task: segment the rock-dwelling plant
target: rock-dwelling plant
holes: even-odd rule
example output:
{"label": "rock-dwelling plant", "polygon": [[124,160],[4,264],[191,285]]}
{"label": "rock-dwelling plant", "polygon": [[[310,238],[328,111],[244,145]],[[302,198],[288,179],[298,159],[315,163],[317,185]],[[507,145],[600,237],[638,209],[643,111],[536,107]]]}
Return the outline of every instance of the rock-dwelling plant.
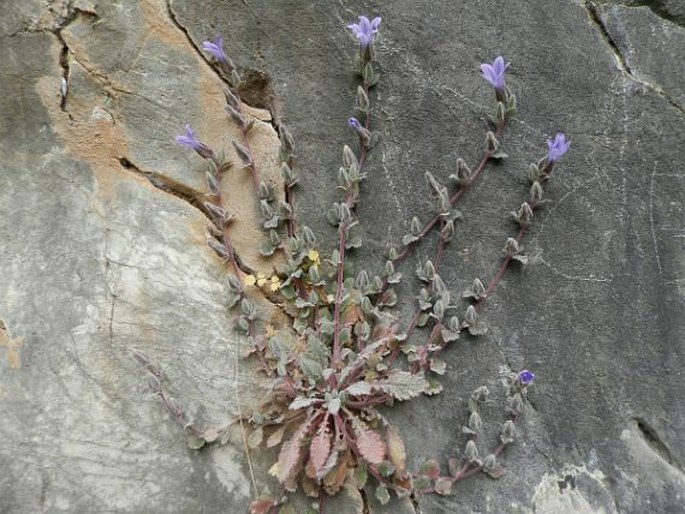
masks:
{"label": "rock-dwelling plant", "polygon": [[[473,170],[460,158],[447,186],[427,171],[425,177],[435,213],[427,222],[415,217],[400,244],[388,248],[382,276],[373,276],[364,270],[355,272],[348,256],[361,245],[355,212],[369,155],[379,140],[371,125],[372,92],[379,82],[373,43],[382,20],[359,16],[359,22],[348,26],[359,44],[353,67],[359,82],[354,115],[347,122],[357,142],[342,149],[342,165],[337,172],[341,197],[326,214],[338,233],[337,247],[325,258],[318,252],[313,231],[297,222],[292,195],[299,182],[293,139],[285,126],[279,126],[281,168],[284,191],[279,201],[274,191],[262,181],[251,145],[251,123],[238,92],[242,76],[223,50],[220,38],[203,44],[227,84],[225,92],[227,114],[240,127],[241,140],[232,142],[243,171],[251,174],[266,241],[260,251],[265,257],[282,251],[286,265],[271,276],[253,273],[238,259],[227,228],[235,214],[226,211],[221,188],[236,168],[219,153],[198,140],[188,124],[177,142],[193,150],[208,163],[205,211],[213,221],[208,245],[227,262],[230,294],[228,306],[239,311],[235,329],[251,341],[249,353],[261,371],[272,380],[271,394],[259,409],[238,418],[246,447],[281,447],[278,459],[270,470],[282,487],[282,494],[257,498],[250,506],[251,513],[288,512],[287,493],[300,489],[324,509],[326,495],[335,495],[346,482],[362,490],[370,477],[375,481],[375,497],[384,505],[391,495],[451,494],[455,482],[482,472],[496,479],[505,473],[499,461],[506,446],[514,441],[516,424],[535,374],[527,370],[503,370],[502,379],[508,399],[507,414],[499,432],[499,445],[487,451],[478,445],[483,423],[479,413],[490,392],[482,386],[468,400],[468,421],[462,429],[466,442],[461,457],[449,459],[445,476],[438,461],[431,459],[414,472],[407,470],[405,446],[397,429],[386,420],[379,408],[442,390],[438,379],[447,369],[440,355],[462,335],[481,336],[488,331],[479,313],[510,265],[525,265],[528,260],[521,243],[543,201],[543,186],[569,145],[563,133],[548,141],[548,153],[528,170],[531,186],[527,199],[510,214],[519,229],[504,242],[502,262],[487,284],[476,278],[471,288],[460,295],[451,292],[438,273],[445,245],[453,238],[460,215],[456,205],[492,161],[506,158],[498,141],[516,108],[515,97],[505,83],[507,64],[502,57],[481,66],[482,76],[494,90],[495,106],[491,130],[486,133],[482,157]],[[389,310],[398,303],[394,287],[402,278],[399,268],[406,256],[433,231],[439,235],[435,257],[419,265],[415,276],[423,283],[413,315],[404,324]],[[151,386],[166,408],[191,436],[193,446],[227,441],[229,428],[203,430],[197,427],[162,387],[163,372],[143,353],[134,349],[133,355],[151,374]],[[261,289],[286,314],[291,326],[276,329],[260,317],[259,308],[248,297],[251,288]],[[467,302],[466,308],[459,305],[459,295]]]}

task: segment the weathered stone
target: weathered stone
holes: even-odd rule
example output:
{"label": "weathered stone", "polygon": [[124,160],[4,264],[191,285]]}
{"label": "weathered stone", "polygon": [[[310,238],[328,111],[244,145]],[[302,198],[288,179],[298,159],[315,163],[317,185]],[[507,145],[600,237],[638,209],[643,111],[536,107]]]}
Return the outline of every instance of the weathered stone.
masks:
{"label": "weathered stone", "polygon": [[[0,7],[0,41],[5,59],[0,75],[0,395],[0,510],[11,512],[245,512],[254,494],[279,491],[268,471],[275,452],[251,451],[248,465],[238,427],[229,445],[191,451],[182,430],[150,394],[144,370],[128,355],[133,347],[143,351],[166,370],[168,390],[201,426],[220,426],[261,400],[268,384],[238,355],[245,342],[235,336],[225,306],[227,269],[204,242],[209,220],[195,205],[206,191],[202,159],[172,141],[189,122],[200,139],[238,161],[229,142],[241,135],[223,112],[223,82],[200,51],[202,40],[221,34],[229,56],[254,75],[255,92],[270,81],[279,101],[253,93],[257,123],[259,142],[254,147],[262,173],[278,188],[277,139],[271,120],[285,122],[295,137],[302,187],[296,201],[298,218],[315,230],[323,251],[335,246],[335,233],[321,215],[340,194],[335,189],[343,145],[355,140],[345,122],[354,107],[354,83],[349,69],[355,46],[345,26],[363,12],[332,3],[254,0],[91,2],[18,2]],[[491,330],[480,339],[461,338],[443,356],[448,365],[441,395],[404,402],[387,413],[406,441],[410,470],[429,457],[445,460],[462,452],[467,397],[478,385],[488,384],[496,400],[484,409],[485,436],[478,442],[482,453],[494,445],[505,410],[497,379],[499,366],[533,369],[538,377],[517,427],[516,442],[503,453],[504,479],[476,477],[455,485],[454,497],[419,496],[420,512],[680,512],[685,492],[685,406],[683,292],[685,77],[677,66],[685,56],[685,15],[679,2],[478,2],[478,8],[444,0],[425,6],[402,0],[377,7],[383,19],[377,50],[382,82],[372,97],[372,123],[382,142],[371,154],[358,213],[365,242],[355,261],[380,272],[385,242],[399,243],[413,215],[430,216],[423,175],[427,170],[446,183],[460,156],[474,166],[483,143],[492,96],[477,67],[501,52],[510,64],[508,83],[519,99],[519,114],[500,140],[509,158],[488,170],[461,205],[465,218],[443,256],[440,273],[454,293],[494,274],[506,239],[515,229],[506,215],[527,197],[526,166],[546,154],[545,139],[563,130],[573,143],[546,190],[548,200],[523,243],[534,264],[509,270],[482,312]],[[269,273],[276,264],[257,256],[261,237],[249,174],[235,165],[226,187],[231,209],[239,216],[232,233],[239,254],[250,267]],[[403,265],[401,316],[409,313],[417,290],[410,277],[417,261],[434,256],[432,239]],[[327,512],[358,512],[360,496],[348,491],[327,502]],[[409,499],[382,507],[366,492],[370,512],[412,512]],[[255,292],[254,299],[268,312],[270,304]],[[61,97],[62,78],[68,80],[66,101]],[[294,504],[305,508],[311,500],[297,497]]]}

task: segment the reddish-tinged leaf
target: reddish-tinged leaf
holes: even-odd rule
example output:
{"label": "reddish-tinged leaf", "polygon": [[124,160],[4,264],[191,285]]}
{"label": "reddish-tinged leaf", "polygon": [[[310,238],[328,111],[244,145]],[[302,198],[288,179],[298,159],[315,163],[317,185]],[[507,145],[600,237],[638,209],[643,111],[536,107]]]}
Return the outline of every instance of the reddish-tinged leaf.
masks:
{"label": "reddish-tinged leaf", "polygon": [[460,471],[461,467],[460,461],[456,458],[449,458],[448,461],[449,472],[452,477],[456,477]]}
{"label": "reddish-tinged leaf", "polygon": [[331,450],[332,434],[324,426],[318,434],[314,437],[310,446],[310,455],[317,477],[325,465]]}
{"label": "reddish-tinged leaf", "polygon": [[406,452],[404,443],[396,429],[392,426],[388,426],[387,431],[388,448],[389,458],[395,467],[399,475],[403,475],[406,469]]}
{"label": "reddish-tinged leaf", "polygon": [[420,470],[420,474],[428,477],[433,480],[438,479],[440,472],[439,468],[439,464],[436,459],[432,459],[425,462],[421,465]]}
{"label": "reddish-tinged leaf", "polygon": [[362,457],[368,462],[372,464],[381,464],[385,458],[386,449],[385,444],[379,434],[365,426],[361,423],[355,424],[356,446]]}
{"label": "reddish-tinged leaf", "polygon": [[496,464],[495,466],[487,470],[482,470],[493,479],[498,479],[503,477],[506,473],[506,471],[500,464]]}
{"label": "reddish-tinged leaf", "polygon": [[249,509],[250,514],[268,514],[269,510],[274,506],[274,502],[273,498],[264,496],[254,501],[250,504]]}
{"label": "reddish-tinged leaf", "polygon": [[437,478],[434,488],[436,493],[444,496],[452,494],[452,482],[449,478],[443,477]]}
{"label": "reddish-tinged leaf", "polygon": [[363,314],[360,306],[349,302],[348,306],[344,307],[342,311],[341,321],[343,327],[349,327],[353,325],[358,321],[363,320]]}
{"label": "reddish-tinged leaf", "polygon": [[286,427],[286,425],[282,425],[267,438],[266,444],[267,448],[271,448],[278,445],[282,440]]}
{"label": "reddish-tinged leaf", "polygon": [[340,461],[336,467],[323,478],[323,485],[327,494],[334,495],[339,491],[347,476],[348,460],[347,456],[345,456]]}
{"label": "reddish-tinged leaf", "polygon": [[303,492],[309,497],[313,498],[317,498],[319,496],[320,490],[319,486],[316,480],[313,479],[308,476],[303,476],[301,480],[301,484]]}
{"label": "reddish-tinged leaf", "polygon": [[296,487],[296,478],[302,467],[303,463],[303,440],[309,430],[311,419],[301,425],[300,427],[290,440],[282,445],[278,461],[278,480],[288,491],[294,491]]}

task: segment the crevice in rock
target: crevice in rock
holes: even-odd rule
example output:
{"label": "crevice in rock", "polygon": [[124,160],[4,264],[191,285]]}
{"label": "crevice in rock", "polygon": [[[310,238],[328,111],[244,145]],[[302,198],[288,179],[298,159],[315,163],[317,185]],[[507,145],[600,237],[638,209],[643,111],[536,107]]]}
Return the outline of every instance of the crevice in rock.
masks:
{"label": "crevice in rock", "polygon": [[[120,165],[126,170],[136,174],[145,178],[156,188],[168,194],[175,196],[201,212],[207,219],[209,223],[208,230],[209,236],[214,238],[221,244],[221,230],[211,213],[204,204],[204,194],[169,177],[160,173],[141,169],[127,158],[123,156],[118,158]],[[253,270],[241,260],[239,255],[235,255],[236,262],[240,270],[247,274],[254,274]],[[266,295],[267,300],[271,301]]]}
{"label": "crevice in rock", "polygon": [[[279,117],[277,107],[276,96],[271,84],[271,77],[265,72],[251,68],[241,69],[241,80],[235,91],[247,106],[268,110],[271,116],[271,123],[278,134]],[[181,31],[194,50],[224,84],[230,86],[228,81],[212,63],[194,41],[186,28],[179,20],[171,5],[171,0],[166,0],[166,6],[169,18],[177,29]],[[251,9],[249,5],[243,1],[247,8]]]}
{"label": "crevice in rock", "polygon": [[[70,73],[70,56],[72,52],[69,46],[63,36],[62,31],[74,21],[82,16],[93,21],[99,20],[99,16],[95,12],[81,9],[73,6],[68,2],[62,6],[61,12],[54,12],[55,18],[54,26],[48,30],[56,36],[61,45],[61,49],[59,59],[59,65],[62,71],[60,91],[61,92],[60,109],[69,115],[69,118],[73,120],[67,109],[67,104]],[[41,32],[47,29],[41,30],[28,30],[25,32]],[[49,10],[53,9],[52,5]]]}
{"label": "crevice in rock", "polygon": [[126,157],[119,157],[118,159],[122,168],[144,177],[155,187],[184,201],[203,213],[214,226],[215,224],[210,212],[204,205],[202,198],[203,194],[194,189],[157,172],[143,170],[133,163]]}
{"label": "crevice in rock", "polygon": [[[637,76],[635,72],[628,64],[616,42],[612,37],[608,30],[594,1],[590,0],[584,0],[583,4],[589,15],[590,20],[596,27],[609,48],[619,68],[633,81],[654,92],[661,97],[673,107],[680,114],[685,116],[685,108],[673,100],[660,86],[651,83]],[[651,2],[645,2],[646,5]]]}
{"label": "crevice in rock", "polygon": [[61,84],[60,91],[61,93],[60,108],[63,112],[68,113],[67,108],[67,103],[69,82],[70,70],[69,56],[70,50],[68,45],[61,34],[61,30],[55,32],[56,37],[60,41],[61,47],[59,62],[60,67],[62,71]]}
{"label": "crevice in rock", "polygon": [[615,41],[614,41],[601,17],[596,5],[593,1],[585,0],[583,4],[587,11],[591,20],[598,29],[604,40],[610,48],[615,59],[622,70],[634,80],[637,80],[633,74],[625,59]]}
{"label": "crevice in rock", "polygon": [[421,508],[416,494],[412,493],[409,497],[415,512],[415,514],[422,514],[421,512]]}
{"label": "crevice in rock", "polygon": [[667,446],[660,437],[657,432],[644,418],[638,417],[633,417],[633,419],[639,432],[649,447],[658,455],[670,465],[682,473],[684,472],[683,467],[673,455]]}
{"label": "crevice in rock", "polygon": [[363,489],[359,489],[360,496],[362,500],[362,513],[365,514],[370,514],[370,508],[367,493],[366,495],[366,490],[362,488]]}

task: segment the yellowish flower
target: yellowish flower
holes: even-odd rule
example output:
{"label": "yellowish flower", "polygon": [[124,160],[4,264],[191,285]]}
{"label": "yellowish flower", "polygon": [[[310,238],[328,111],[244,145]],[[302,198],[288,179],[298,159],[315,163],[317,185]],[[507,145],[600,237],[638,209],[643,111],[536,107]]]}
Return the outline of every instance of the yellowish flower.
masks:
{"label": "yellowish flower", "polygon": [[262,287],[266,285],[267,281],[265,274],[264,274],[260,272],[260,273],[257,274],[257,278],[256,282],[258,287]]}
{"label": "yellowish flower", "polygon": [[308,259],[311,261],[312,265],[316,267],[320,265],[320,255],[318,251],[313,249],[310,249],[307,255]]}
{"label": "yellowish flower", "polygon": [[250,274],[244,277],[244,284],[247,286],[254,286],[257,280],[255,276],[251,274]]}
{"label": "yellowish flower", "polygon": [[280,287],[280,282],[279,278],[275,275],[273,275],[270,279],[270,290],[273,292],[277,291]]}

